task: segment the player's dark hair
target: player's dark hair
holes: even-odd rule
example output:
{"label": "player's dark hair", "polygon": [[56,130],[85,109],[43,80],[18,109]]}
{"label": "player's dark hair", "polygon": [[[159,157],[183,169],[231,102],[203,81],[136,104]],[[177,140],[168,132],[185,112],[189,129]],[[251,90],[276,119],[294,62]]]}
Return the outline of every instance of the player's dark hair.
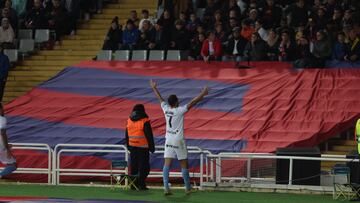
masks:
{"label": "player's dark hair", "polygon": [[170,95],[168,98],[168,104],[172,107],[176,106],[177,102],[178,104],[178,99],[176,95]]}

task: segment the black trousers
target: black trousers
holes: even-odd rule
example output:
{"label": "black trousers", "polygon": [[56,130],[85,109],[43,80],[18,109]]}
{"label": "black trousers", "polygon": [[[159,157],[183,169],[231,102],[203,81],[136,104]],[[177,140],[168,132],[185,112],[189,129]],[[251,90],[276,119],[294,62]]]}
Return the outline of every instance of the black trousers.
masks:
{"label": "black trousers", "polygon": [[150,172],[149,153],[149,149],[147,148],[133,147],[132,146],[130,150],[131,166],[131,175],[137,175],[139,176],[137,180],[137,186],[141,189],[145,188],[146,186],[145,181]]}
{"label": "black trousers", "polygon": [[4,91],[6,83],[6,79],[0,79],[0,102],[2,102],[4,93]]}

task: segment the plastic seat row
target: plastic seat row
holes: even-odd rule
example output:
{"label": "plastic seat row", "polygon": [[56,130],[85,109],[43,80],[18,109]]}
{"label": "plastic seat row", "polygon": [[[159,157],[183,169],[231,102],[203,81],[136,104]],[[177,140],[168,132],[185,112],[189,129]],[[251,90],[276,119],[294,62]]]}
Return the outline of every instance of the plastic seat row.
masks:
{"label": "plastic seat row", "polygon": [[97,60],[102,61],[109,61],[113,60],[120,61],[145,61],[149,60],[154,61],[161,61],[165,60],[170,61],[175,61],[186,60],[186,52],[183,52],[179,50],[169,50],[166,52],[162,50],[149,50],[151,51],[143,50],[132,50],[134,51],[126,50],[119,50],[114,52],[114,53],[110,50],[101,50],[97,55]]}

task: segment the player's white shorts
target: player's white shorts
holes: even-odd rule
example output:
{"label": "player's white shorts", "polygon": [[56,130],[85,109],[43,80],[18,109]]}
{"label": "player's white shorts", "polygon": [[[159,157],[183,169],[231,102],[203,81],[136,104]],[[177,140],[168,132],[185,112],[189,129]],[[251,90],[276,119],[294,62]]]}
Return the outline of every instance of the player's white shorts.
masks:
{"label": "player's white shorts", "polygon": [[179,160],[183,160],[188,158],[188,155],[187,148],[186,144],[184,140],[181,140],[179,144],[175,145],[174,145],[170,143],[166,143],[165,146],[164,154],[164,158],[176,158]]}
{"label": "player's white shorts", "polygon": [[4,164],[12,164],[16,163],[16,161],[14,157],[12,157],[8,158],[7,153],[7,151],[5,150],[1,150],[0,153],[0,162]]}

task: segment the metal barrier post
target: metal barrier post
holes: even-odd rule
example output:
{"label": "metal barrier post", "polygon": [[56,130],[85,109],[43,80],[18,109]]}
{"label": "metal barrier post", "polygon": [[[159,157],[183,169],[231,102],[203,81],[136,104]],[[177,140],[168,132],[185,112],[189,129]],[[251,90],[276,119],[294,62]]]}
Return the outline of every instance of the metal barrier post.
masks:
{"label": "metal barrier post", "polygon": [[289,163],[289,181],[288,185],[291,186],[292,185],[293,175],[293,160],[294,159],[290,158]]}

